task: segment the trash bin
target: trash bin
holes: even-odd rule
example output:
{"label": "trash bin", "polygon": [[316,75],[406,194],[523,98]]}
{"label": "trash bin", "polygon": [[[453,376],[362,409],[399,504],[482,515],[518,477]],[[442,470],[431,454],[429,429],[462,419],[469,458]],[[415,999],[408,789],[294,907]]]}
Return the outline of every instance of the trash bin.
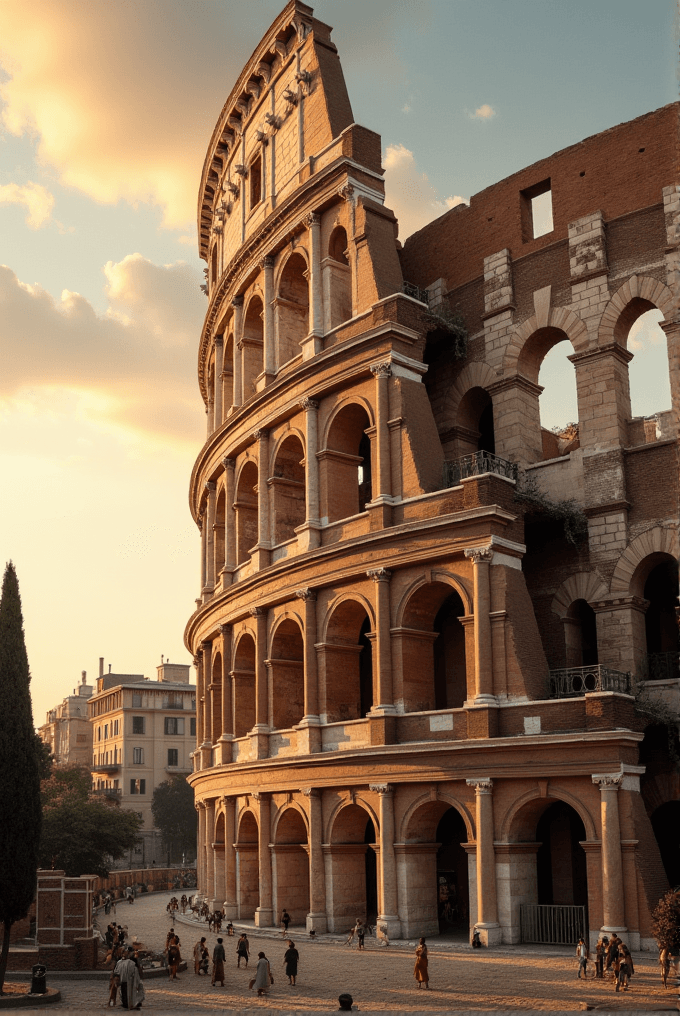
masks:
{"label": "trash bin", "polygon": [[45,965],[39,963],[32,966],[32,977],[31,981],[30,994],[35,995],[42,995],[47,993],[46,978],[46,969]]}

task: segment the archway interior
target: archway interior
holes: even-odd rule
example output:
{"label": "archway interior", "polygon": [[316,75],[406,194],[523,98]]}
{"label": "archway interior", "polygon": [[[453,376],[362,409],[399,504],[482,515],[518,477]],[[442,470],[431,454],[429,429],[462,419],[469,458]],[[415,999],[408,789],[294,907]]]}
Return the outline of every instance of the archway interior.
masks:
{"label": "archway interior", "polygon": [[373,684],[372,647],[368,635],[371,629],[369,618],[366,616],[362,624],[359,635],[359,642],[361,649],[359,656],[359,674],[360,694],[359,713],[361,718],[365,718],[373,704]]}
{"label": "archway interior", "polygon": [[308,841],[306,824],[296,808],[287,808],[279,820],[276,830],[275,850],[276,864],[276,900],[275,909],[280,914],[285,908],[290,915],[293,924],[304,924],[306,916],[309,911],[309,859],[305,847]]}
{"label": "archway interior", "polygon": [[588,906],[587,873],[585,852],[580,844],[586,837],[585,827],[578,813],[566,803],[559,801],[549,805],[542,814],[536,828],[536,840],[541,844],[536,855],[538,899],[539,905]]}
{"label": "archway interior", "polygon": [[657,808],[651,816],[651,823],[659,849],[665,872],[670,886],[674,888],[680,885],[680,801],[676,800],[666,802]]}
{"label": "archway interior", "polygon": [[327,643],[324,654],[325,670],[324,692],[326,717],[328,723],[357,719],[364,717],[373,705],[373,669],[372,646],[368,635],[371,630],[371,623],[363,604],[353,600],[346,600],[335,609],[329,621],[326,638]]}
{"label": "archway interior", "polygon": [[237,842],[237,890],[239,914],[240,919],[253,919],[255,911],[259,904],[258,828],[257,821],[253,813],[248,811],[242,816],[239,826]]}
{"label": "archway interior", "polygon": [[213,686],[211,694],[211,703],[212,707],[211,718],[211,726],[212,744],[216,743],[222,734],[222,710],[221,706],[222,668],[222,657],[220,652],[216,652],[213,657],[211,682]]}
{"label": "archway interior", "polygon": [[295,529],[305,522],[305,480],[304,453],[300,439],[294,434],[287,437],[278,450],[274,466],[274,474],[269,483],[272,493],[272,503],[274,538],[275,543],[279,544],[296,538]]}
{"label": "archway interior", "polygon": [[626,343],[629,350],[635,355],[629,366],[631,412],[633,417],[646,417],[670,410],[671,404],[670,377],[666,336],[660,326],[664,313],[642,300],[638,303],[647,308],[637,318],[629,329]]}
{"label": "archway interior", "polygon": [[568,609],[567,616],[569,620],[565,630],[566,643],[566,666],[571,667],[579,667],[594,666],[598,664],[598,653],[596,619],[595,613],[591,606],[582,598],[573,602]]}
{"label": "archway interior", "polygon": [[[678,571],[677,562],[670,557],[662,560],[652,568],[645,582],[643,596],[649,603],[645,616],[646,644],[647,654],[677,654],[680,648],[677,620],[675,611],[678,604]],[[650,679],[653,675],[653,665],[655,661],[650,661]],[[674,676],[678,676],[676,659]]]}
{"label": "archway interior", "polygon": [[460,594],[444,582],[433,582],[421,586],[412,594],[404,610],[402,643],[403,703],[405,712],[461,707],[467,697],[467,683],[465,633],[460,618],[466,614]]}
{"label": "archway interior", "polygon": [[307,265],[303,256],[299,253],[295,253],[287,260],[281,276],[277,301],[278,321],[277,345],[278,349],[278,366],[280,367],[301,353],[300,343],[309,333],[309,285],[306,277]]}
{"label": "archway interior", "polygon": [[260,297],[254,297],[249,302],[243,327],[242,343],[243,347],[242,375],[243,389],[243,401],[245,401],[256,392],[256,380],[263,371],[264,341],[263,305]]}
{"label": "archway interior", "polygon": [[437,612],[433,626],[437,636],[433,646],[435,709],[462,708],[467,694],[465,648],[465,634],[459,618],[465,614],[463,604],[458,592],[453,592],[444,602]]}
{"label": "archway interior", "polygon": [[442,816],[438,823],[435,838],[438,845],[436,863],[437,893],[437,907],[440,933],[469,928],[469,895],[468,858],[462,843],[467,841],[467,831],[462,818],[456,809],[450,807]]}
{"label": "archway interior", "polygon": [[256,465],[252,460],[245,463],[239,477],[234,508],[236,519],[237,564],[241,564],[248,560],[250,551],[258,542],[258,504],[257,500],[258,470]]}
{"label": "archway interior", "polygon": [[234,657],[232,676],[233,684],[233,712],[234,734],[236,738],[244,736],[254,727],[256,719],[255,673],[255,641],[250,633],[244,633],[239,640]]}
{"label": "archway interior", "polygon": [[369,844],[376,844],[376,830],[370,815],[364,808],[356,804],[348,804],[340,810],[335,819],[331,833],[331,848],[330,855],[333,872],[333,896],[332,921],[336,931],[345,931],[354,924],[357,918],[368,919],[376,917],[378,912],[377,873],[376,854]]}
{"label": "archway interior", "polygon": [[369,924],[374,925],[377,919],[378,911],[377,854],[369,845],[376,843],[376,833],[373,821],[369,819],[366,824],[364,841],[367,845],[365,856],[366,910],[366,919]]}
{"label": "archway interior", "polygon": [[486,451],[495,454],[495,443],[492,399],[483,388],[477,386],[469,390],[461,400],[458,409],[457,424],[458,451],[460,456],[479,451]]}
{"label": "archway interior", "polygon": [[289,618],[281,623],[277,629],[272,643],[271,656],[269,663],[271,673],[270,692],[270,711],[272,726],[276,729],[288,729],[300,722],[304,714],[304,646],[302,633],[296,620]]}
{"label": "archway interior", "polygon": [[347,255],[348,241],[344,227],[337,225],[331,234],[328,247],[328,257],[324,266],[324,282],[327,325],[330,330],[352,317],[351,271]]}
{"label": "archway interior", "polygon": [[370,424],[367,412],[361,405],[351,404],[342,408],[333,419],[327,438],[327,448],[320,454],[322,515],[330,522],[351,517],[363,510],[372,497],[371,474],[371,448],[370,441],[365,433]]}

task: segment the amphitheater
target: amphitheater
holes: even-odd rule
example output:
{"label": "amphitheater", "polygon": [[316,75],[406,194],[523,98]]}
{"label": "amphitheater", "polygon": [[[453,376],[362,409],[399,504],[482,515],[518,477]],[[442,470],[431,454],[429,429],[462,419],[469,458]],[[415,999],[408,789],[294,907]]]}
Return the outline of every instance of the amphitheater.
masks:
{"label": "amphitheater", "polygon": [[[571,941],[581,932],[618,931],[634,949],[651,947],[651,910],[677,871],[680,782],[667,742],[678,707],[678,416],[680,409],[680,189],[677,185],[677,103],[566,148],[475,195],[400,243],[395,215],[385,205],[380,135],[355,123],[331,29],[298,0],[290,0],[250,57],[223,108],[207,148],[198,199],[199,246],[206,268],[207,311],[199,345],[198,377],[207,415],[207,436],[190,478],[190,506],[201,533],[201,590],[184,636],[197,668],[197,742],[192,776],[199,821],[198,887],[232,918],[276,925],[282,910],[318,933],[346,930],[361,916],[393,938],[478,931],[484,944]],[[645,419],[630,415],[628,335],[638,317],[656,310],[667,341],[672,407]],[[578,395],[578,421],[559,434],[541,427],[539,369],[550,349],[566,341]],[[538,222],[547,201],[553,211],[547,232]]]}

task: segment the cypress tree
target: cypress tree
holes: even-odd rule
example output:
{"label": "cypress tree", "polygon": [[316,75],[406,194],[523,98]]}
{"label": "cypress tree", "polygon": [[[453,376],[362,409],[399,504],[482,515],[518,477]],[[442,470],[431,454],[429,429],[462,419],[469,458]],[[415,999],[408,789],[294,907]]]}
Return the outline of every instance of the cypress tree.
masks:
{"label": "cypress tree", "polygon": [[0,777],[2,789],[2,821],[0,825],[0,921],[3,925],[3,937],[0,955],[0,994],[3,993],[11,926],[26,916],[35,895],[41,820],[40,787],[40,763],[33,724],[29,684],[30,674],[25,644],[20,596],[15,568],[10,561],[5,568],[0,605]]}

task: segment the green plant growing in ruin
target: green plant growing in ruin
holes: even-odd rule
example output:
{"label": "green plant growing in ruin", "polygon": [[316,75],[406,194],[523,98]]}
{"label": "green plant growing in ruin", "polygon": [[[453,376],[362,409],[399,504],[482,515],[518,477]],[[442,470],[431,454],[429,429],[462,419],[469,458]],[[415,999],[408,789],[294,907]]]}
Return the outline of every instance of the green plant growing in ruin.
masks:
{"label": "green plant growing in ruin", "polygon": [[547,495],[539,485],[534,475],[520,469],[515,490],[515,499],[523,503],[528,510],[537,514],[541,514],[562,524],[565,538],[570,543],[575,546],[582,542],[587,536],[588,530],[588,521],[586,516],[575,499],[554,500]]}

